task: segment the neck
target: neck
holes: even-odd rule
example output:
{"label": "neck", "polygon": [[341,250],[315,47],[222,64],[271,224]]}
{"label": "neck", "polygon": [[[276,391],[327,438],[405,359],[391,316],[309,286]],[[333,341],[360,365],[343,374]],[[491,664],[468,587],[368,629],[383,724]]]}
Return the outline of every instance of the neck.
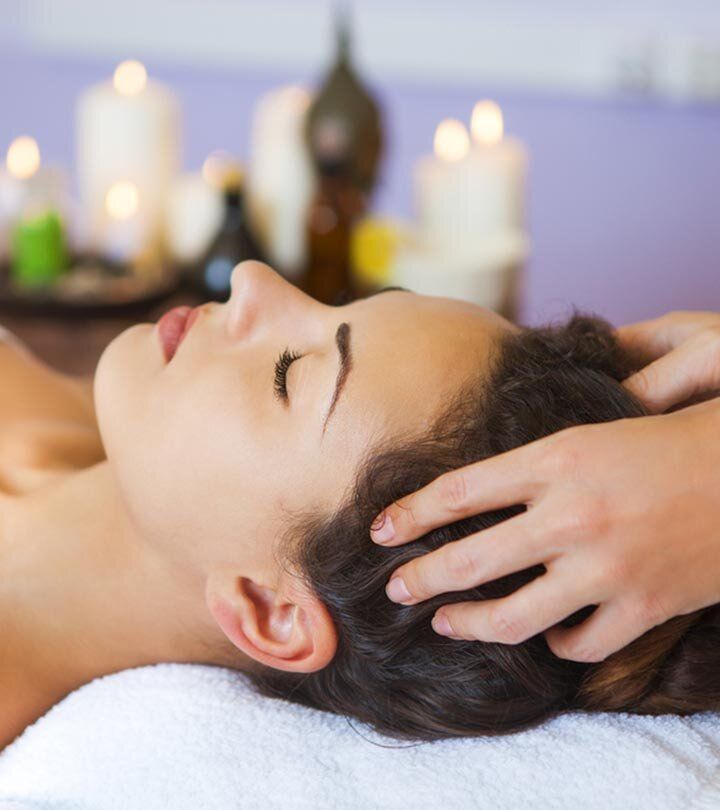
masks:
{"label": "neck", "polygon": [[132,667],[164,662],[195,662],[244,668],[246,662],[215,625],[204,603],[204,581],[199,572],[175,566],[160,556],[138,533],[123,503],[107,460],[65,476],[51,485],[21,497],[9,497],[3,502],[0,556],[4,571],[0,587],[0,619],[3,625],[5,655],[1,664],[4,671],[22,672],[36,693],[53,702],[94,678]]}

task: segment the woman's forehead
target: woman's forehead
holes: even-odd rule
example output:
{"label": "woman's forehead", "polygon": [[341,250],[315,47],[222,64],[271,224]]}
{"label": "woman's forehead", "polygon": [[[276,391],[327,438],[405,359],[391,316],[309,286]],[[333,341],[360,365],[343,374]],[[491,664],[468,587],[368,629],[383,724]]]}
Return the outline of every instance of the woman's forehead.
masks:
{"label": "woman's forehead", "polygon": [[467,349],[469,343],[475,342],[483,344],[504,332],[515,328],[509,321],[492,311],[472,303],[454,299],[426,296],[409,292],[392,290],[386,293],[358,301],[344,308],[348,320],[357,319],[358,332],[363,332],[363,323],[376,334],[382,335],[389,347],[394,340],[397,350],[405,342],[419,341],[423,347],[432,344],[439,354],[452,354],[459,349]]}
{"label": "woman's forehead", "polygon": [[361,301],[343,308],[342,318],[351,324],[353,363],[347,382],[349,398],[368,417],[372,415],[381,422],[408,427],[417,422],[419,427],[430,419],[472,378],[481,378],[489,368],[490,359],[500,338],[513,325],[493,313],[466,302],[395,292]]}

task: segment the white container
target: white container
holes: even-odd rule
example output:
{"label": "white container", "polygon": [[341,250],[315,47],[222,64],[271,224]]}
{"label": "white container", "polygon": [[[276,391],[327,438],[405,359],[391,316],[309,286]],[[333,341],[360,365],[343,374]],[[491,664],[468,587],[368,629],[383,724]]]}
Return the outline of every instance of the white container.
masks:
{"label": "white container", "polygon": [[396,254],[389,284],[401,286],[421,294],[465,300],[487,308],[511,318],[515,316],[518,305],[519,275],[527,257],[529,248],[527,237],[520,231],[508,231],[486,241],[484,247],[473,252],[446,252],[435,245],[416,239],[400,246]]}

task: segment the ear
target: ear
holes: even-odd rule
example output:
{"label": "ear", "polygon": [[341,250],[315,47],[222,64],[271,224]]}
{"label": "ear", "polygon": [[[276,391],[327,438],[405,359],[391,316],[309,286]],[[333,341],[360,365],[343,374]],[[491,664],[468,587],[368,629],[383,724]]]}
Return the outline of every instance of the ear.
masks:
{"label": "ear", "polygon": [[244,653],[264,665],[286,671],[308,673],[322,669],[332,660],[337,648],[337,633],[333,622],[325,606],[300,578],[284,571],[275,587],[260,583],[229,568],[219,568],[210,573],[206,582],[205,597],[209,611],[227,638]]}

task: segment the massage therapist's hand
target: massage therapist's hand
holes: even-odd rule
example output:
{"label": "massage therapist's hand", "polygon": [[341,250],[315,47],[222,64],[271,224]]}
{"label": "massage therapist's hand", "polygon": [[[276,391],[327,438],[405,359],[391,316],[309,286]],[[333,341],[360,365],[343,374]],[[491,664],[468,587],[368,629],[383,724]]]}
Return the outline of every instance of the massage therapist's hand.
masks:
{"label": "massage therapist's hand", "polygon": [[[398,600],[396,586],[387,586],[390,597],[409,605],[444,592],[463,590],[542,562],[548,572],[503,599],[443,605],[432,620],[436,630],[458,638],[518,643],[544,630],[549,646],[558,656],[581,661],[600,661],[659,623],[720,601],[720,498],[720,400],[713,400],[671,413],[603,424],[574,427],[502,455],[447,474],[385,510],[372,539],[387,545],[401,545],[440,525],[482,512],[524,502],[528,510],[498,525],[445,546],[396,569],[391,580],[401,577],[411,598]],[[626,382],[654,413],[720,387],[720,317],[710,313],[676,313],[619,330],[620,341],[650,364]],[[553,626],[589,603],[599,605],[591,617],[572,629]]]}
{"label": "massage therapist's hand", "polygon": [[625,385],[642,401],[651,413],[660,413],[680,404],[688,404],[695,400],[717,395],[720,390],[720,313],[681,311],[669,313],[659,318],[641,322],[618,329],[617,336],[622,344],[644,368],[625,381]]}

